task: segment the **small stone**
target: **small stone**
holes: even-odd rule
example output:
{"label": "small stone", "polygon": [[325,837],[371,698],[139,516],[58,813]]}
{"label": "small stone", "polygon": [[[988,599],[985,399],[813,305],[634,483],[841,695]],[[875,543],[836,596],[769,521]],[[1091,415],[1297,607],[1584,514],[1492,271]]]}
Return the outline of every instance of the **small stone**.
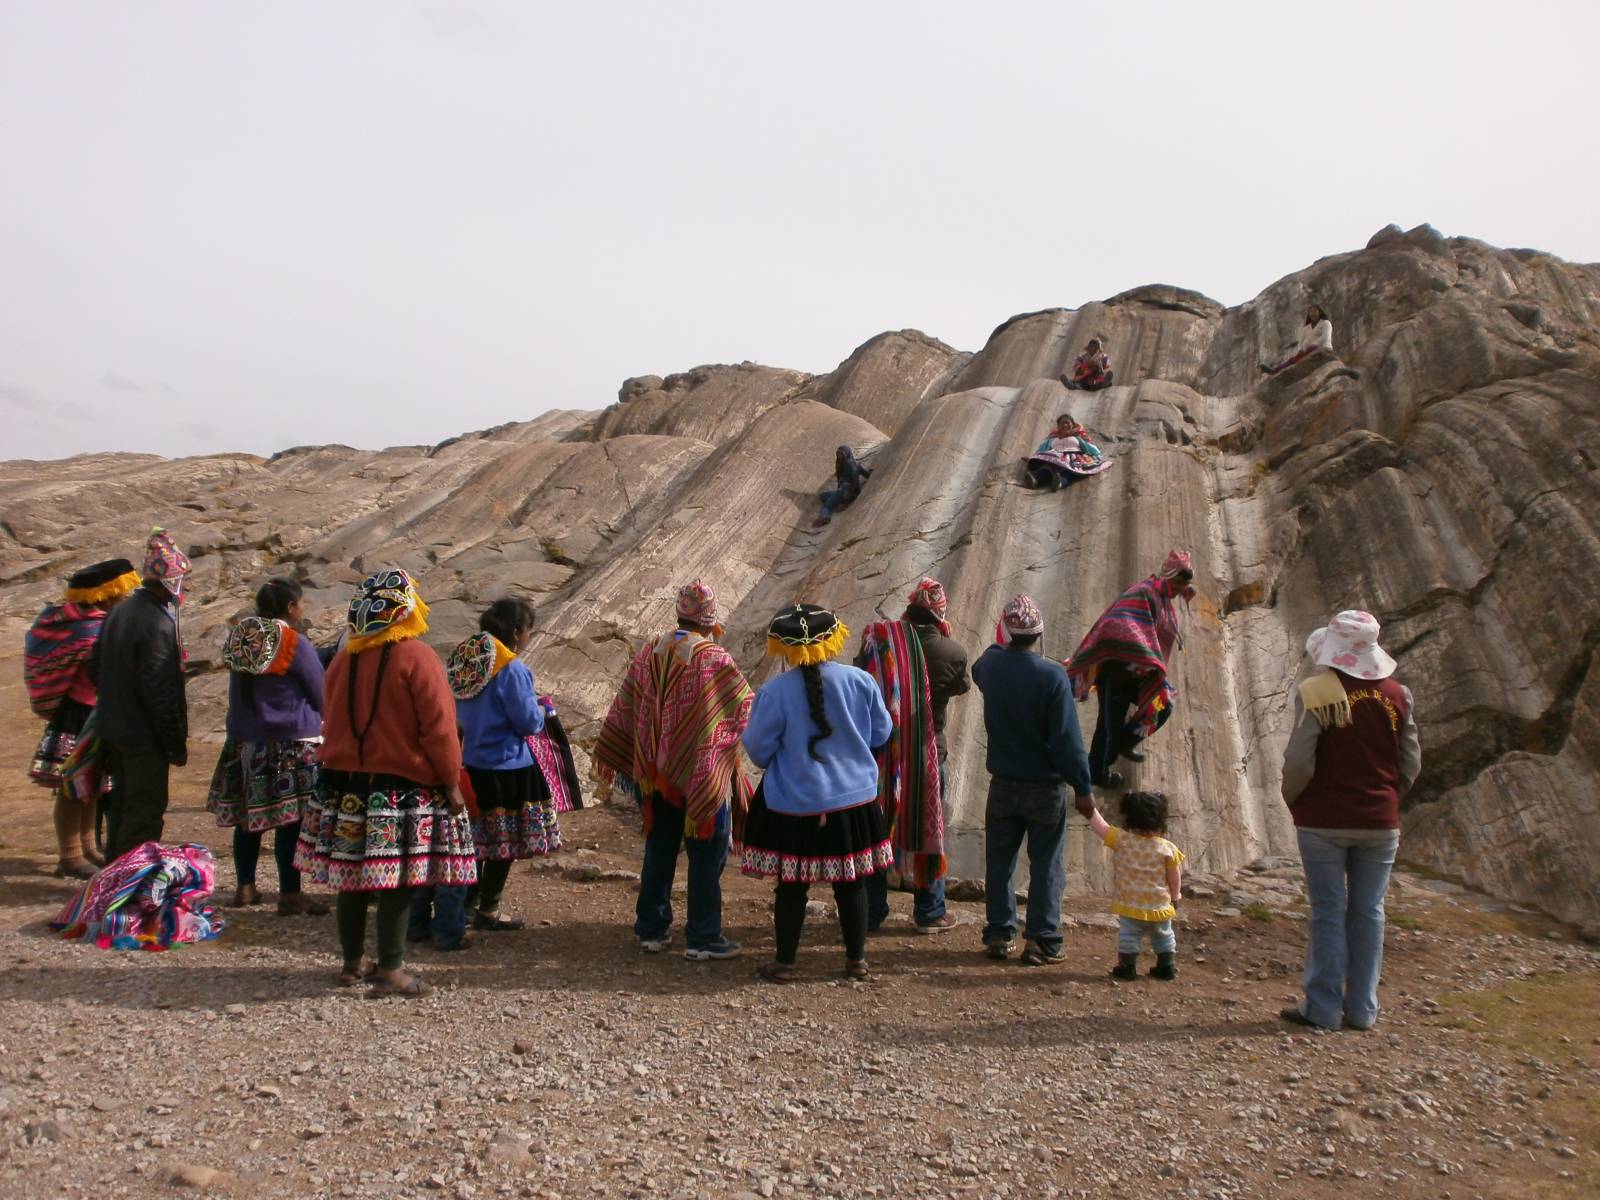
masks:
{"label": "small stone", "polygon": [[91,1100],[91,1106],[95,1111],[106,1113],[115,1111],[123,1106],[124,1102],[121,1098],[105,1096],[100,1096]]}
{"label": "small stone", "polygon": [[177,1164],[170,1168],[166,1177],[168,1183],[174,1186],[199,1189],[207,1188],[217,1179],[219,1172],[214,1168],[198,1164]]}
{"label": "small stone", "polygon": [[318,1139],[327,1135],[328,1131],[325,1127],[318,1125],[313,1125],[302,1130],[299,1135],[301,1139],[309,1141]]}
{"label": "small stone", "polygon": [[519,1040],[513,1042],[511,1049],[513,1054],[519,1056],[526,1056],[532,1053],[532,1047],[529,1043]]}
{"label": "small stone", "polygon": [[635,1062],[630,1069],[631,1073],[636,1077],[642,1078],[648,1076],[650,1072],[650,1068],[645,1064],[641,1062]]}
{"label": "small stone", "polygon": [[247,1005],[240,1003],[232,1003],[225,1006],[224,1011],[227,1015],[234,1016],[243,1016],[248,1015],[249,1009]]}
{"label": "small stone", "polygon": [[282,1092],[280,1088],[272,1085],[259,1085],[255,1093],[257,1097],[265,1099],[276,1100],[281,1098]]}
{"label": "small stone", "polygon": [[30,1121],[24,1124],[24,1138],[28,1145],[34,1145],[43,1142],[55,1143],[61,1141],[65,1135],[63,1129],[56,1121],[47,1119],[40,1121]]}

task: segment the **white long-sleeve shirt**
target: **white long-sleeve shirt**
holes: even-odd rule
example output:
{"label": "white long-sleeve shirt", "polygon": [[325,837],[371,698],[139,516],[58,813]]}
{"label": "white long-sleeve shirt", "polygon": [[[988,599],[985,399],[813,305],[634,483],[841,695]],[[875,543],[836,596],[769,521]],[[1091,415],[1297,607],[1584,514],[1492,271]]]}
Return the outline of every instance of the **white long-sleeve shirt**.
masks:
{"label": "white long-sleeve shirt", "polygon": [[1302,326],[1296,349],[1297,353],[1320,351],[1333,354],[1333,339],[1331,322],[1327,318],[1323,318],[1311,326]]}

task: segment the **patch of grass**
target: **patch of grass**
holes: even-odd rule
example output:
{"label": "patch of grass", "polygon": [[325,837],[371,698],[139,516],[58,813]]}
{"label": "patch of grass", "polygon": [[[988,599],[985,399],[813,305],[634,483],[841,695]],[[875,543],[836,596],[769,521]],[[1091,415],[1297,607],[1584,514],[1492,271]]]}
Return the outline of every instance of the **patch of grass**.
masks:
{"label": "patch of grass", "polygon": [[1423,922],[1418,918],[1409,914],[1401,913],[1392,913],[1388,915],[1388,922],[1396,927],[1409,931],[1422,930],[1426,928]]}
{"label": "patch of grass", "polygon": [[1272,922],[1275,918],[1275,914],[1264,904],[1257,902],[1245,906],[1241,911],[1243,916],[1249,919],[1260,922]]}

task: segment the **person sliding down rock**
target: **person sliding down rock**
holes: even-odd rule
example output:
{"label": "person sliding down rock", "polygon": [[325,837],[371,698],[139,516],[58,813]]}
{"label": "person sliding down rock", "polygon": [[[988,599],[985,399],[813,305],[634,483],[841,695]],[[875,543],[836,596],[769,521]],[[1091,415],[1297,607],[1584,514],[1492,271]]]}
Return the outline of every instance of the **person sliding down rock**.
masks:
{"label": "person sliding down rock", "polygon": [[1096,391],[1112,386],[1113,374],[1108,356],[1104,352],[1101,338],[1095,337],[1090,339],[1082,353],[1076,357],[1071,375],[1063,373],[1059,378],[1068,390]]}
{"label": "person sliding down rock", "polygon": [[1090,438],[1089,431],[1065,413],[1058,417],[1053,430],[1025,462],[1023,486],[1030,489],[1041,488],[1056,491],[1080,478],[1103,473],[1114,464]]}
{"label": "person sliding down rock", "polygon": [[1087,700],[1092,689],[1099,693],[1099,714],[1089,756],[1095,785],[1114,788],[1124,781],[1112,767],[1119,755],[1137,763],[1145,760],[1139,744],[1168,720],[1176,694],[1168,679],[1168,661],[1173,648],[1182,644],[1173,598],[1194,598],[1192,560],[1187,552],[1172,549],[1159,572],[1129,587],[1097,620],[1066,666],[1077,700]]}
{"label": "person sliding down rock", "polygon": [[1311,305],[1306,311],[1304,320],[1294,352],[1287,358],[1275,365],[1263,362],[1259,365],[1262,372],[1271,376],[1315,354],[1333,354],[1332,325],[1324,311],[1317,305]]}
{"label": "person sliding down rock", "polygon": [[842,445],[836,449],[836,487],[820,494],[821,512],[813,522],[813,528],[828,525],[837,510],[851,503],[859,496],[865,480],[871,475],[872,471],[860,464],[850,446]]}

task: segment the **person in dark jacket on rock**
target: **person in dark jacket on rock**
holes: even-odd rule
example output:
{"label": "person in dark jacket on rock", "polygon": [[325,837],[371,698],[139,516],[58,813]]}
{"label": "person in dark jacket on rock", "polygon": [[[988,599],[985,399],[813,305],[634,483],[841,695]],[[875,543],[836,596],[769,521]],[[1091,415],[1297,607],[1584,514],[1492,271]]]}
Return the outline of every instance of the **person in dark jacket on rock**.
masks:
{"label": "person in dark jacket on rock", "polygon": [[1296,696],[1293,730],[1284,757],[1283,794],[1295,823],[1311,910],[1302,1002],[1279,1015],[1292,1023],[1329,1029],[1368,1029],[1376,1022],[1385,924],[1384,900],[1399,841],[1400,800],[1421,771],[1420,745],[1410,691],[1393,678],[1396,661],[1378,645],[1379,623],[1370,613],[1347,609],[1309,636],[1305,650],[1312,663],[1325,669],[1301,681]]}
{"label": "person in dark jacket on rock", "polygon": [[110,862],[147,841],[161,839],[168,800],[168,770],[187,762],[187,715],[179,616],[184,582],[192,566],[167,531],[157,527],[148,538],[142,585],[108,616],[91,658],[91,671],[98,693],[96,724],[104,744],[106,765],[113,782],[107,801],[106,861]]}
{"label": "person in dark jacket on rock", "polygon": [[1043,618],[1033,598],[1021,593],[1006,604],[997,632],[998,644],[989,647],[972,666],[972,677],[982,694],[988,742],[987,765],[991,778],[985,817],[987,918],[983,939],[991,958],[1006,959],[1012,948],[1018,919],[1013,879],[1022,842],[1027,840],[1030,869],[1023,963],[1038,966],[1063,960],[1060,907],[1066,879],[1062,853],[1067,824],[1066,787],[1072,787],[1077,811],[1087,818],[1094,810],[1088,760],[1078,725],[1071,683],[1061,665],[1038,654]]}
{"label": "person in dark jacket on rock", "polygon": [[[901,620],[910,626],[918,642],[924,662],[936,749],[941,802],[948,816],[945,728],[949,701],[971,690],[966,653],[952,637],[946,615],[949,604],[942,584],[929,577],[922,577],[910,595]],[[914,888],[913,914],[914,926],[919,933],[937,934],[954,927],[955,922],[946,914],[945,879],[941,873],[923,886]],[[869,931],[876,931],[889,916],[889,873],[881,873],[868,877]]]}
{"label": "person in dark jacket on rock", "polygon": [[836,487],[820,494],[821,512],[813,522],[813,527],[825,526],[830,522],[835,511],[853,502],[859,496],[865,480],[873,473],[857,460],[853,451],[847,444],[836,448]]}

